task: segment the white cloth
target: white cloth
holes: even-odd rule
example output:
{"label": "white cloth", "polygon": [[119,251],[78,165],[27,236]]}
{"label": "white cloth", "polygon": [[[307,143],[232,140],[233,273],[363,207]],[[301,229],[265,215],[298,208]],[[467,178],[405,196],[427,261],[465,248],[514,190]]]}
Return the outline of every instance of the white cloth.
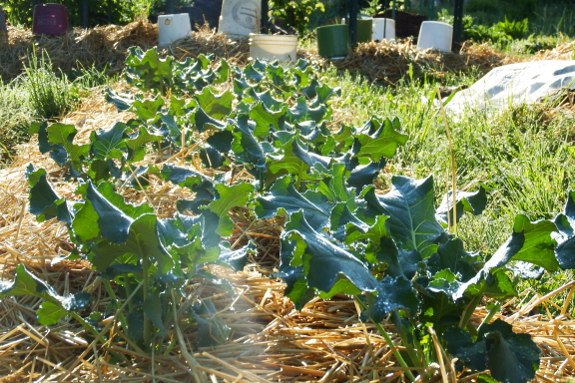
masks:
{"label": "white cloth", "polygon": [[466,110],[488,110],[495,108],[502,110],[509,106],[514,105],[534,103],[559,90],[565,88],[575,89],[575,60],[548,60],[511,64],[493,69],[469,88],[458,92],[445,107],[446,111],[456,116],[462,116]]}

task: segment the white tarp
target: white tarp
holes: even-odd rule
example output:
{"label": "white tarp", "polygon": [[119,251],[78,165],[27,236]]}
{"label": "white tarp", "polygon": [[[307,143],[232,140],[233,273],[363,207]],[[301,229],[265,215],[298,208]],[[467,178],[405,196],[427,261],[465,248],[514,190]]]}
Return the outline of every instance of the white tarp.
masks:
{"label": "white tarp", "polygon": [[575,60],[548,60],[511,64],[493,69],[482,78],[470,87],[455,94],[447,105],[445,109],[453,115],[460,116],[464,114],[466,110],[487,110],[493,108],[501,110],[511,105],[517,105],[525,103],[533,103],[539,101],[561,89],[566,88],[575,89]]}

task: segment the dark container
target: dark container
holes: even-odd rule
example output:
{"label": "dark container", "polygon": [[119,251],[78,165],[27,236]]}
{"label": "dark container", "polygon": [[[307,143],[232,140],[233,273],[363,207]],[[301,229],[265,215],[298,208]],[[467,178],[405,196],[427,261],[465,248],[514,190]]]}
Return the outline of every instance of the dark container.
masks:
{"label": "dark container", "polygon": [[[423,15],[414,14],[407,12],[396,10],[395,13],[395,32],[396,38],[418,37],[420,28],[423,21],[427,21],[427,17]],[[391,19],[393,14],[392,10],[390,9],[372,17],[376,18],[387,18]]]}
{"label": "dark container", "polygon": [[39,4],[34,7],[33,16],[33,25],[32,30],[33,34],[40,34],[57,36],[61,36],[66,34],[68,27],[68,17],[67,8],[60,4],[48,3],[50,4]]}
{"label": "dark container", "polygon": [[222,0],[195,0],[192,6],[186,6],[181,8],[180,13],[189,13],[191,24],[192,30],[197,30],[207,22],[210,29],[217,28],[222,9]]}

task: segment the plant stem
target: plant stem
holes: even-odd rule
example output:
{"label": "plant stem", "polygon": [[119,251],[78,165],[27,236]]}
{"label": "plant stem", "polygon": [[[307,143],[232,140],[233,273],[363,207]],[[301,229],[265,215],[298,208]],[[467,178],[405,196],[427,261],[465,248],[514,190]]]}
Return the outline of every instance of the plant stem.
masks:
{"label": "plant stem", "polygon": [[[148,279],[149,259],[145,254],[142,259],[143,271],[143,293],[144,301],[146,300],[149,292],[148,285],[149,281]],[[151,341],[151,335],[152,330],[151,326],[151,322],[147,316],[144,311],[144,329],[143,331],[144,345],[146,348],[150,347]]]}
{"label": "plant stem", "polygon": [[383,336],[386,342],[392,351],[398,362],[401,366],[407,369],[405,373],[412,382],[415,378],[409,367],[398,350],[393,343],[389,335],[383,327],[378,323],[372,321],[380,334]]}
{"label": "plant stem", "polygon": [[[392,341],[389,335],[386,331],[381,325],[381,324],[377,322],[372,320],[375,326],[378,331],[384,338],[386,342],[392,351],[397,360],[401,367],[408,369],[404,372],[412,382],[415,378],[409,367],[403,358],[403,357],[399,351],[395,346]],[[356,297],[355,296],[355,300],[362,309],[366,310],[367,308],[363,302]]]}
{"label": "plant stem", "polygon": [[485,324],[489,324],[489,323],[497,311],[498,313],[501,307],[501,303],[500,302],[496,302],[496,303],[493,307],[489,312],[488,314],[481,323],[479,327],[478,326],[478,330]]}
{"label": "plant stem", "polygon": [[[114,310],[118,311],[118,305],[119,303],[116,295],[111,285],[109,280],[103,279],[102,278],[102,283],[103,283],[108,294],[114,303]],[[124,315],[122,312],[117,312],[117,313],[119,321],[124,329],[127,328],[127,323]],[[131,290],[129,293],[127,288],[127,294],[126,294],[129,298],[132,294]],[[131,301],[130,299],[127,303],[128,303],[130,308]]]}
{"label": "plant stem", "polygon": [[485,281],[483,281],[480,290],[476,295],[469,303],[466,307],[463,314],[459,324],[459,328],[465,328],[467,325],[475,309],[479,303],[483,296],[483,294],[487,286]]}
{"label": "plant stem", "polygon": [[[70,315],[77,321],[81,324],[83,328],[91,333],[96,337],[100,336],[99,335],[99,332],[91,325],[83,319],[80,315],[73,311],[69,311]],[[100,343],[105,343],[104,339],[100,338]]]}

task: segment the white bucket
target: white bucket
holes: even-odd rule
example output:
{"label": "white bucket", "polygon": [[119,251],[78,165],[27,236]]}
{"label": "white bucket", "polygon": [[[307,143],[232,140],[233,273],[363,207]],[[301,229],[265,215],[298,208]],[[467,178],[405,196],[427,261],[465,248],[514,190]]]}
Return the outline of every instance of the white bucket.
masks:
{"label": "white bucket", "polygon": [[257,0],[223,0],[221,14],[219,21],[218,32],[226,34],[247,36],[252,33],[257,33],[259,30],[261,14],[261,1]]}
{"label": "white bucket", "polygon": [[431,21],[424,21],[421,25],[418,38],[417,49],[421,50],[430,49],[437,49],[446,52],[451,51],[453,31],[453,27],[449,24],[441,22]]}
{"label": "white bucket", "polygon": [[276,60],[282,63],[297,62],[297,35],[278,35],[256,34],[250,34],[249,44],[250,48],[250,57],[255,59],[266,60]]}
{"label": "white bucket", "polygon": [[372,40],[376,40],[380,41],[387,40],[395,40],[395,20],[391,19],[381,18],[373,18],[372,23],[373,23],[372,32]]}
{"label": "white bucket", "polygon": [[158,18],[159,47],[168,45],[177,40],[182,38],[189,37],[191,33],[191,27],[189,15],[188,13],[183,13],[181,14],[177,14],[159,15]]}

